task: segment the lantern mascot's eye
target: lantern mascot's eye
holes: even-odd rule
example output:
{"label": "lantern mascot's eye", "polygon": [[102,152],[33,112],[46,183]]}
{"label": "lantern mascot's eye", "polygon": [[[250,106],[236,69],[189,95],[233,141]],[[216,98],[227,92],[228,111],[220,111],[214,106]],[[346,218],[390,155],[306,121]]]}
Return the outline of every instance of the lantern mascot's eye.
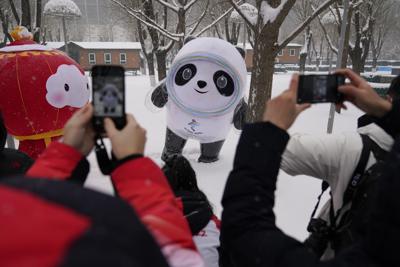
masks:
{"label": "lantern mascot's eye", "polygon": [[0,50],[0,95],[5,97],[0,98],[0,111],[3,117],[5,125],[9,133],[19,140],[19,149],[33,158],[37,158],[50,142],[62,136],[62,130],[65,124],[75,111],[84,106],[89,99],[88,81],[81,67],[63,52],[52,49],[44,45],[40,45],[32,41],[32,35],[26,28],[19,26],[10,34],[15,40]]}

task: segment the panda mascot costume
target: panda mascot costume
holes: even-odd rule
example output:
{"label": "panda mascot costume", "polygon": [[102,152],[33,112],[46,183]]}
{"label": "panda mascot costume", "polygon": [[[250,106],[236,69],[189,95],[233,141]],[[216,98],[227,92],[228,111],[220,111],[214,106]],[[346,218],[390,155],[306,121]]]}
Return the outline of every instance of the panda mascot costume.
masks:
{"label": "panda mascot costume", "polygon": [[238,129],[242,128],[247,105],[243,98],[247,82],[247,71],[244,59],[244,51],[221,39],[204,37],[204,38],[193,38],[186,40],[184,45],[175,58],[166,79],[152,92],[151,99],[154,105],[160,107],[167,106],[167,129],[165,145],[162,156],[162,160],[167,161],[171,156],[181,154],[188,138],[200,141],[201,146],[201,153],[198,162],[209,163],[217,161],[221,149],[232,124]]}

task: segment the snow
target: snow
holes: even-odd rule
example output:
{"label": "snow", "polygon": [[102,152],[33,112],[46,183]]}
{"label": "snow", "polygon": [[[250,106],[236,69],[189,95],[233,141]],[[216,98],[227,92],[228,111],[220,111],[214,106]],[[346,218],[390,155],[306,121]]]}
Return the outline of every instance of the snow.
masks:
{"label": "snow", "polygon": [[[258,17],[258,12],[257,8],[252,5],[248,3],[245,3],[239,6],[239,7],[245,17],[250,21],[252,25],[256,25]],[[238,23],[243,23],[243,19],[241,15],[235,9],[231,14],[231,16],[230,17],[233,22]]]}
{"label": "snow", "polygon": [[74,42],[69,42],[75,44],[85,49],[126,49],[141,50],[141,47],[140,42],[78,42],[72,41]]}
{"label": "snow", "polygon": [[46,42],[45,46],[52,49],[58,49],[65,45],[65,42]]}
{"label": "snow", "polygon": [[[336,10],[331,10],[328,12],[322,17],[321,22],[326,25],[331,24],[337,24],[339,20]],[[340,17],[343,17],[343,12],[344,12],[342,8],[339,8],[339,11]]]}
{"label": "snow", "polygon": [[[303,45],[302,44],[294,43],[289,43],[286,47],[286,48],[290,48],[303,47]],[[246,50],[253,50],[253,48],[250,43],[246,43],[246,47],[245,45]],[[243,46],[241,45],[237,45],[241,47]]]}
{"label": "snow", "polygon": [[268,23],[272,23],[274,22],[284,6],[286,4],[287,0],[282,0],[280,5],[278,7],[274,8],[269,5],[267,1],[262,1],[260,9],[260,14],[263,20],[263,24],[265,25]]}
{"label": "snow", "polygon": [[[275,209],[277,216],[277,224],[286,233],[301,240],[307,236],[306,227],[320,191],[321,182],[317,179],[304,176],[292,177],[282,172],[279,176],[276,195],[277,199]],[[127,112],[132,113],[141,125],[147,129],[147,142],[145,154],[162,166],[160,157],[164,145],[166,118],[164,109],[160,110],[151,105],[148,96],[150,89],[149,76],[126,76],[126,106]],[[232,167],[235,150],[240,135],[239,131],[232,129],[224,145],[218,162],[210,164],[196,163],[200,152],[199,143],[190,140],[184,150],[184,155],[189,159],[197,174],[199,186],[205,192],[212,203],[216,214],[220,215],[222,208],[220,202],[228,174]],[[329,109],[329,104],[319,104],[304,112],[298,119],[289,132],[322,133],[326,131]],[[100,173],[94,153],[90,153],[89,160],[91,164],[91,171],[85,186],[107,193],[112,194],[113,190],[109,178]],[[336,116],[334,126],[334,132],[351,131],[356,130],[356,119],[362,113],[350,104],[349,109]],[[290,74],[274,75],[273,92],[273,97],[286,89],[290,80]],[[106,144],[109,148],[109,143],[107,139]]]}
{"label": "snow", "polygon": [[81,17],[81,12],[78,6],[71,0],[49,0],[51,1],[47,2],[44,8],[44,14],[47,15],[57,16],[68,17]]}

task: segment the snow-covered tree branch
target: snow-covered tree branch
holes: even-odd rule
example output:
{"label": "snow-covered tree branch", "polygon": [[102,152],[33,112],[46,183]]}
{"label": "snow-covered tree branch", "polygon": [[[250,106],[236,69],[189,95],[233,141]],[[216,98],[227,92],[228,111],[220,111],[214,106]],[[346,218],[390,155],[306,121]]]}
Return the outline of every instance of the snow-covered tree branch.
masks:
{"label": "snow-covered tree branch", "polygon": [[337,1],[338,0],[327,0],[322,4],[318,7],[318,8],[314,10],[312,15],[311,15],[300,25],[282,42],[279,45],[279,50],[283,49],[285,47],[300,33],[309,25],[312,20],[313,20],[329,7],[331,5]]}
{"label": "snow-covered tree branch", "polygon": [[210,29],[224,18],[229,14],[232,12],[233,8],[231,8],[229,9],[219,17],[216,19],[211,23],[196,34],[194,35],[197,37],[201,36],[202,34]]}
{"label": "snow-covered tree branch", "polygon": [[242,1],[235,2],[235,0],[230,0],[230,2],[233,7],[244,20],[253,31],[256,31],[257,17],[255,19],[251,17],[241,9],[239,5]]}
{"label": "snow-covered tree branch", "polygon": [[180,33],[172,33],[164,29],[160,26],[153,20],[145,16],[142,11],[138,10],[135,10],[131,8],[117,0],[109,0],[111,1],[118,5],[129,14],[147,26],[152,28],[156,30],[161,34],[166,37],[170,39],[178,42],[180,39],[184,37],[184,35]]}

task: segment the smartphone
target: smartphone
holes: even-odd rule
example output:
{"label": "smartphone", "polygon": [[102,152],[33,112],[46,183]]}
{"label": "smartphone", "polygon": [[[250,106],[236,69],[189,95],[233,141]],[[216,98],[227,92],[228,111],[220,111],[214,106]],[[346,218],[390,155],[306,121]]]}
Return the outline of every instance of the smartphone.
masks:
{"label": "smartphone", "polygon": [[91,76],[92,74],[92,101],[94,108],[93,125],[96,132],[101,134],[105,133],[103,122],[105,117],[111,118],[116,126],[117,129],[122,129],[126,125],[125,102],[125,72],[124,68],[120,66],[104,65],[95,65],[92,69]]}
{"label": "smartphone", "polygon": [[345,76],[337,74],[330,74],[328,75],[300,75],[299,80],[298,90],[297,103],[336,103],[340,102],[342,100],[342,96],[337,88],[345,83]]}

